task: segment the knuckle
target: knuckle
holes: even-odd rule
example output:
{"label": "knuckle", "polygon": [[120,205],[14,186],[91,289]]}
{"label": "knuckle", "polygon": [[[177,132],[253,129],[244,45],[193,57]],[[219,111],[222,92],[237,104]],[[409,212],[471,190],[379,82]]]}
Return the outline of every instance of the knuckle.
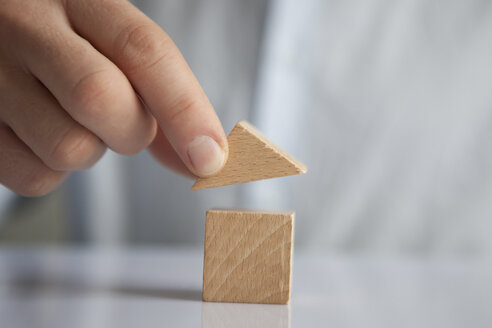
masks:
{"label": "knuckle", "polygon": [[[104,69],[96,70],[81,77],[75,84],[71,93],[70,106],[72,115],[78,122],[97,130],[94,130],[112,150],[122,154],[129,155],[138,153],[148,145],[150,136],[154,131],[153,127],[155,123],[150,119],[151,115],[143,114],[144,109],[127,80],[118,70]],[[89,138],[82,142],[73,141],[74,136],[69,134],[68,139],[72,138],[72,143],[68,140],[60,143],[59,148],[53,156],[57,160],[51,165],[62,165],[63,170],[77,167],[77,156],[81,153],[90,153],[86,148],[94,144],[94,138]],[[70,145],[78,144],[81,149],[73,150]]]}
{"label": "knuckle", "polygon": [[115,41],[114,48],[116,54],[120,54],[127,72],[132,72],[149,68],[167,56],[171,47],[172,40],[164,33],[157,33],[155,27],[149,24],[144,25],[130,25],[121,31]]}
{"label": "knuckle", "polygon": [[145,126],[138,130],[133,133],[128,134],[128,137],[119,144],[112,148],[114,151],[120,154],[129,156],[137,154],[148,147],[154,139],[157,132],[157,124],[154,118],[147,123],[145,123]]}
{"label": "knuckle", "polygon": [[63,174],[53,171],[48,168],[44,168],[40,169],[39,168],[25,175],[20,186],[15,191],[23,196],[32,197],[36,197],[45,195],[51,191],[56,188],[63,179]]}
{"label": "knuckle", "polygon": [[169,119],[170,123],[174,125],[178,125],[184,120],[189,120],[190,116],[193,116],[190,114],[197,106],[197,100],[191,97],[187,97],[183,96],[178,98],[174,103],[170,109],[170,115]]}
{"label": "knuckle", "polygon": [[117,95],[114,91],[115,76],[106,69],[96,70],[81,77],[73,87],[71,94],[71,104],[76,109],[74,115],[78,118],[83,120],[84,118],[95,119],[101,119],[105,114],[105,110],[112,99],[116,99]]}
{"label": "knuckle", "polygon": [[88,131],[82,128],[71,129],[65,136],[63,136],[53,149],[50,155],[48,166],[53,169],[63,171],[87,169],[97,161],[104,151],[104,148],[98,138]]}

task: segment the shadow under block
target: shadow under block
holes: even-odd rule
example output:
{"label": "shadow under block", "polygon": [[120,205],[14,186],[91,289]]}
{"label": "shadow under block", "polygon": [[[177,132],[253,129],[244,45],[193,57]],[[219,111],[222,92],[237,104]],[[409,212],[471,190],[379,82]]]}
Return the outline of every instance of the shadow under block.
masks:
{"label": "shadow under block", "polygon": [[197,179],[192,188],[194,190],[217,187],[248,182],[265,179],[299,174],[307,171],[305,165],[300,162],[269,140],[250,124],[245,121],[240,121],[233,129],[228,137],[229,152],[228,159],[224,167],[217,175],[210,177]]}
{"label": "shadow under block", "polygon": [[261,303],[271,304],[288,304],[290,297],[294,212],[263,212],[244,210],[214,210],[207,211],[206,218],[203,281],[203,300],[213,302]]}

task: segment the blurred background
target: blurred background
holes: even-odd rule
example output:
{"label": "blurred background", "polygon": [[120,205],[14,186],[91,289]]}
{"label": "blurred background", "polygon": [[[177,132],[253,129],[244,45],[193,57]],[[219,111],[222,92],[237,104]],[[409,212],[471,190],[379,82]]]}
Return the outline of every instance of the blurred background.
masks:
{"label": "blurred background", "polygon": [[241,207],[263,209],[291,209],[296,211],[295,248],[314,252],[456,257],[492,257],[492,251],[492,31],[492,2],[485,0],[305,0],[186,0],[132,1],[166,30],[178,45],[208,95],[228,133],[237,121],[245,119],[308,166],[309,172],[304,175],[200,191],[191,191],[192,182],[159,166],[147,152],[129,158],[109,152],[92,170],[76,173],[58,190],[42,198],[22,198],[0,188],[0,244],[63,244],[130,245],[153,244],[200,246],[203,242],[205,211],[213,207]]}

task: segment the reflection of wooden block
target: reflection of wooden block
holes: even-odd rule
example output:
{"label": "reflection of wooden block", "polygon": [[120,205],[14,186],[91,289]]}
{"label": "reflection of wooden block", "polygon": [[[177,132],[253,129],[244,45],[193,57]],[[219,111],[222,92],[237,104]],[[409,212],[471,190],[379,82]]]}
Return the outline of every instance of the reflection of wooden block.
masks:
{"label": "reflection of wooden block", "polygon": [[260,212],[244,210],[208,210],[206,219],[204,267],[203,280],[203,301],[254,303],[287,304],[290,298],[291,268],[294,212]]}
{"label": "reflection of wooden block", "polygon": [[195,190],[248,182],[265,179],[299,174],[307,171],[306,167],[289,154],[281,149],[270,141],[251,125],[247,122],[241,120],[234,128],[228,136],[229,152],[228,160],[224,167],[217,175],[206,178],[199,178],[191,188]]}
{"label": "reflection of wooden block", "polygon": [[202,328],[249,328],[253,327],[284,328],[290,328],[290,307],[282,305],[270,305],[266,306],[262,304],[244,304],[222,303],[218,303],[202,302]]}

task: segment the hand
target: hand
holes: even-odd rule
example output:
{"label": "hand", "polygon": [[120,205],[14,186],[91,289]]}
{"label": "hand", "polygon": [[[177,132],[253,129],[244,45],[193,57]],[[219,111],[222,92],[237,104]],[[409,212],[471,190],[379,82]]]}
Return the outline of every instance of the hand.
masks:
{"label": "hand", "polygon": [[47,193],[63,181],[70,171],[87,169],[101,157],[107,147],[121,154],[134,154],[149,146],[152,153],[161,163],[183,174],[202,176],[212,175],[221,169],[227,159],[227,142],[222,126],[206,96],[177,48],[168,35],[140,11],[124,0],[0,0],[0,182],[15,192],[28,196],[35,196]]}

